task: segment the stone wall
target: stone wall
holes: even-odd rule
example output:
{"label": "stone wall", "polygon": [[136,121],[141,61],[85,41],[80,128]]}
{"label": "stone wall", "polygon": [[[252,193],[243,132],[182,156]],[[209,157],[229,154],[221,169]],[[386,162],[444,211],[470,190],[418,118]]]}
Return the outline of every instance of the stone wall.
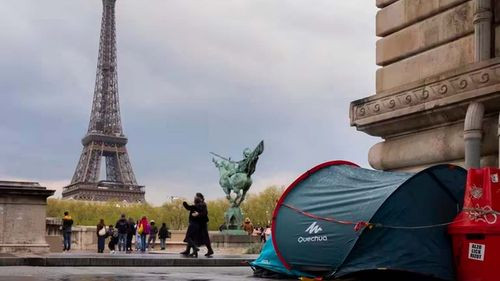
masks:
{"label": "stone wall", "polygon": [[474,62],[473,18],[473,2],[460,0],[439,1],[433,0],[400,0],[380,10],[377,15],[377,36],[384,36],[378,40],[376,46],[376,63],[382,67],[377,70],[376,89],[377,94],[408,83],[412,82]]}
{"label": "stone wall", "polygon": [[[72,250],[79,251],[95,251],[97,248],[96,226],[75,226],[72,230]],[[245,235],[243,236],[232,236],[224,235],[216,231],[210,231],[209,233],[213,248],[238,248],[245,249],[256,243],[258,243],[260,238]],[[58,219],[51,218],[47,218],[47,228],[46,239],[50,246],[50,252],[62,252],[62,246],[63,240],[61,232],[58,225]],[[186,231],[184,230],[170,230],[172,238],[167,239],[167,249],[171,250],[175,249],[180,251],[186,245],[183,241]],[[157,238],[155,246],[158,250],[160,241]],[[107,248],[107,242],[110,240],[106,240],[106,250]],[[135,247],[135,237],[133,243]]]}
{"label": "stone wall", "polygon": [[[96,226],[74,226],[72,229],[72,250],[81,251],[93,251],[97,249],[97,245]],[[60,226],[53,222],[58,220],[53,218],[47,218],[47,228],[46,239],[50,246],[50,252],[62,252],[63,247],[62,246],[63,240],[62,233],[60,229]],[[172,238],[167,240],[171,246],[184,245],[182,241],[184,239],[185,231],[181,231],[171,230]],[[159,238],[155,243],[159,244]],[[135,246],[135,238],[133,243]],[[107,243],[106,244],[106,250],[107,248]],[[109,242],[109,240],[105,241]]]}
{"label": "stone wall", "polygon": [[47,197],[51,196],[54,192],[45,188],[34,182],[22,182],[0,181],[0,253],[21,254],[43,254],[49,251],[49,247],[44,237],[45,230],[46,203]]}
{"label": "stone wall", "polygon": [[[498,146],[497,131],[500,106],[500,57],[500,36],[500,0],[494,0],[490,12],[478,9],[478,0],[376,0],[376,5],[380,8],[376,17],[376,35],[380,37],[376,45],[376,64],[380,66],[376,73],[375,94],[351,103],[350,113],[351,125],[370,135],[380,137],[385,140],[372,147],[369,153],[369,162],[373,168],[385,170],[419,170],[431,165],[441,163],[453,163],[463,166],[464,158],[463,124],[468,105],[475,101],[483,103],[486,109],[486,117],[483,122],[484,132],[481,155],[483,165],[494,166],[498,165]],[[478,31],[478,23],[487,21],[491,28],[491,42],[492,57],[481,61],[477,57],[481,38]]]}

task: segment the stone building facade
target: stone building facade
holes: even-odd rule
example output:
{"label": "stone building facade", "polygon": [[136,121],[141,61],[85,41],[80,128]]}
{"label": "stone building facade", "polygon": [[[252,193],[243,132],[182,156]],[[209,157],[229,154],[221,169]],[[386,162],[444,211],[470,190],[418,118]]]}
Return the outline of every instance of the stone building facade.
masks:
{"label": "stone building facade", "polygon": [[48,190],[37,183],[33,182],[0,181],[0,254],[44,254],[49,252],[49,245],[45,239],[46,227],[46,222],[45,224],[47,199],[54,194],[54,190]]}
{"label": "stone building facade", "polygon": [[[452,163],[468,167],[498,165],[498,131],[500,104],[500,0],[375,0],[379,10],[376,17],[376,35],[380,37],[376,44],[376,64],[381,67],[376,71],[376,94],[351,102],[350,111],[351,125],[370,135],[381,137],[383,141],[374,145],[369,152],[369,163],[374,169],[416,171],[436,163]],[[475,156],[478,164],[470,164]],[[479,153],[473,153],[477,147]]]}

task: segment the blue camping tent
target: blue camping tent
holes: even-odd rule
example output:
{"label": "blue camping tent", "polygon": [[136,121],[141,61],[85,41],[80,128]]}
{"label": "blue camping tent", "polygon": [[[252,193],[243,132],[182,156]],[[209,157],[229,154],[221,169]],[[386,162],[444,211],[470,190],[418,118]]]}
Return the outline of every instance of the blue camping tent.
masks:
{"label": "blue camping tent", "polygon": [[290,270],[284,267],[277,255],[275,251],[272,243],[272,239],[268,239],[263,246],[260,254],[258,258],[252,262],[250,264],[254,270],[254,275],[261,277],[293,277],[315,277],[314,275],[303,272],[296,270]]}
{"label": "blue camping tent", "polygon": [[386,172],[364,169],[345,161],[334,161],[319,165],[299,177],[285,192],[280,199],[273,215],[273,223],[272,227],[274,248],[281,262],[286,268],[316,274],[328,274],[334,277],[339,277],[356,272],[380,269],[386,269],[412,272],[445,280],[454,280],[454,272],[451,245],[446,226],[461,211],[467,171],[457,166],[449,165],[437,165],[416,173]]}

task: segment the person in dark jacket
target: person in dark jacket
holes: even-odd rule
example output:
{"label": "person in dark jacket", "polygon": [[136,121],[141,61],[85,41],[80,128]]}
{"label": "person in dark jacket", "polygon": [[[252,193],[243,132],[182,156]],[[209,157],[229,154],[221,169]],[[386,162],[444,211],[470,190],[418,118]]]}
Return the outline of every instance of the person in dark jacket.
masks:
{"label": "person in dark jacket", "polygon": [[129,218],[128,225],[129,227],[127,233],[126,249],[129,254],[132,250],[132,240],[134,236],[136,233],[136,225],[133,218]]}
{"label": "person in dark jacket", "polygon": [[62,222],[63,242],[63,251],[69,251],[71,247],[71,237],[73,221],[68,211],[64,211],[64,216]]}
{"label": "person in dark jacket", "polygon": [[169,230],[167,226],[166,227],[166,223],[162,223],[162,225],[160,229],[159,230],[159,234],[158,234],[160,241],[161,250],[165,250],[166,246],[166,239],[169,238]]}
{"label": "person in dark jacket", "polygon": [[[198,253],[199,249],[197,244],[200,240],[201,230],[201,225],[198,217],[200,212],[200,207],[201,199],[195,196],[194,201],[194,205],[190,205],[186,202],[183,203],[184,208],[189,211],[189,223],[184,240],[187,244],[186,250],[180,253],[181,254],[187,256],[194,257],[198,257]],[[191,249],[193,249],[193,253],[189,253]]]}
{"label": "person in dark jacket", "polygon": [[204,256],[211,257],[214,253],[214,252],[211,246],[211,243],[208,231],[208,209],[206,203],[205,203],[203,194],[199,193],[196,193],[196,197],[200,199],[201,201],[199,204],[199,212],[200,234],[198,244],[199,245],[205,245],[207,248],[207,252]]}
{"label": "person in dark jacket", "polygon": [[96,233],[98,240],[98,244],[97,242],[98,248],[98,253],[103,253],[105,245],[106,233],[107,235],[106,227],[103,219],[100,219],[99,225],[98,223],[97,226]]}
{"label": "person in dark jacket", "polygon": [[116,222],[115,227],[118,232],[118,249],[120,252],[126,250],[126,243],[129,224],[126,218],[125,214],[122,214],[120,219]]}
{"label": "person in dark jacket", "polygon": [[151,249],[154,249],[154,247],[156,240],[158,232],[158,228],[156,225],[154,220],[151,220],[150,223],[150,228],[151,228],[149,236],[147,246],[149,250],[149,246],[151,246]]}

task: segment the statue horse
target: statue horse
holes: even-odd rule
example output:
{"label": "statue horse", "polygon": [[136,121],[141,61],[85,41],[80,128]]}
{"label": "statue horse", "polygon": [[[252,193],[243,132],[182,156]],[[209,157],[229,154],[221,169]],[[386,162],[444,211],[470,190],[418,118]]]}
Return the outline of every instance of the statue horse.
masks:
{"label": "statue horse", "polygon": [[[223,190],[226,195],[226,197],[230,202],[233,207],[238,207],[242,203],[245,198],[246,194],[250,187],[252,183],[251,178],[244,172],[239,172],[237,169],[237,164],[226,160],[222,160],[218,161],[213,159],[215,166],[219,169],[220,177],[219,183]],[[231,193],[235,193],[235,197],[233,200]]]}
{"label": "statue horse", "polygon": [[[212,159],[213,162],[218,169],[220,174],[219,183],[223,190],[231,206],[225,213],[225,221],[226,229],[241,229],[241,225],[243,220],[243,215],[239,206],[244,200],[248,190],[252,184],[251,175],[255,172],[255,168],[259,157],[262,153],[264,149],[264,144],[262,140],[253,151],[248,148],[244,149],[243,154],[244,158],[240,161],[236,162],[212,152],[209,152],[213,155],[216,156],[221,160]],[[232,193],[236,196],[233,198]]]}

